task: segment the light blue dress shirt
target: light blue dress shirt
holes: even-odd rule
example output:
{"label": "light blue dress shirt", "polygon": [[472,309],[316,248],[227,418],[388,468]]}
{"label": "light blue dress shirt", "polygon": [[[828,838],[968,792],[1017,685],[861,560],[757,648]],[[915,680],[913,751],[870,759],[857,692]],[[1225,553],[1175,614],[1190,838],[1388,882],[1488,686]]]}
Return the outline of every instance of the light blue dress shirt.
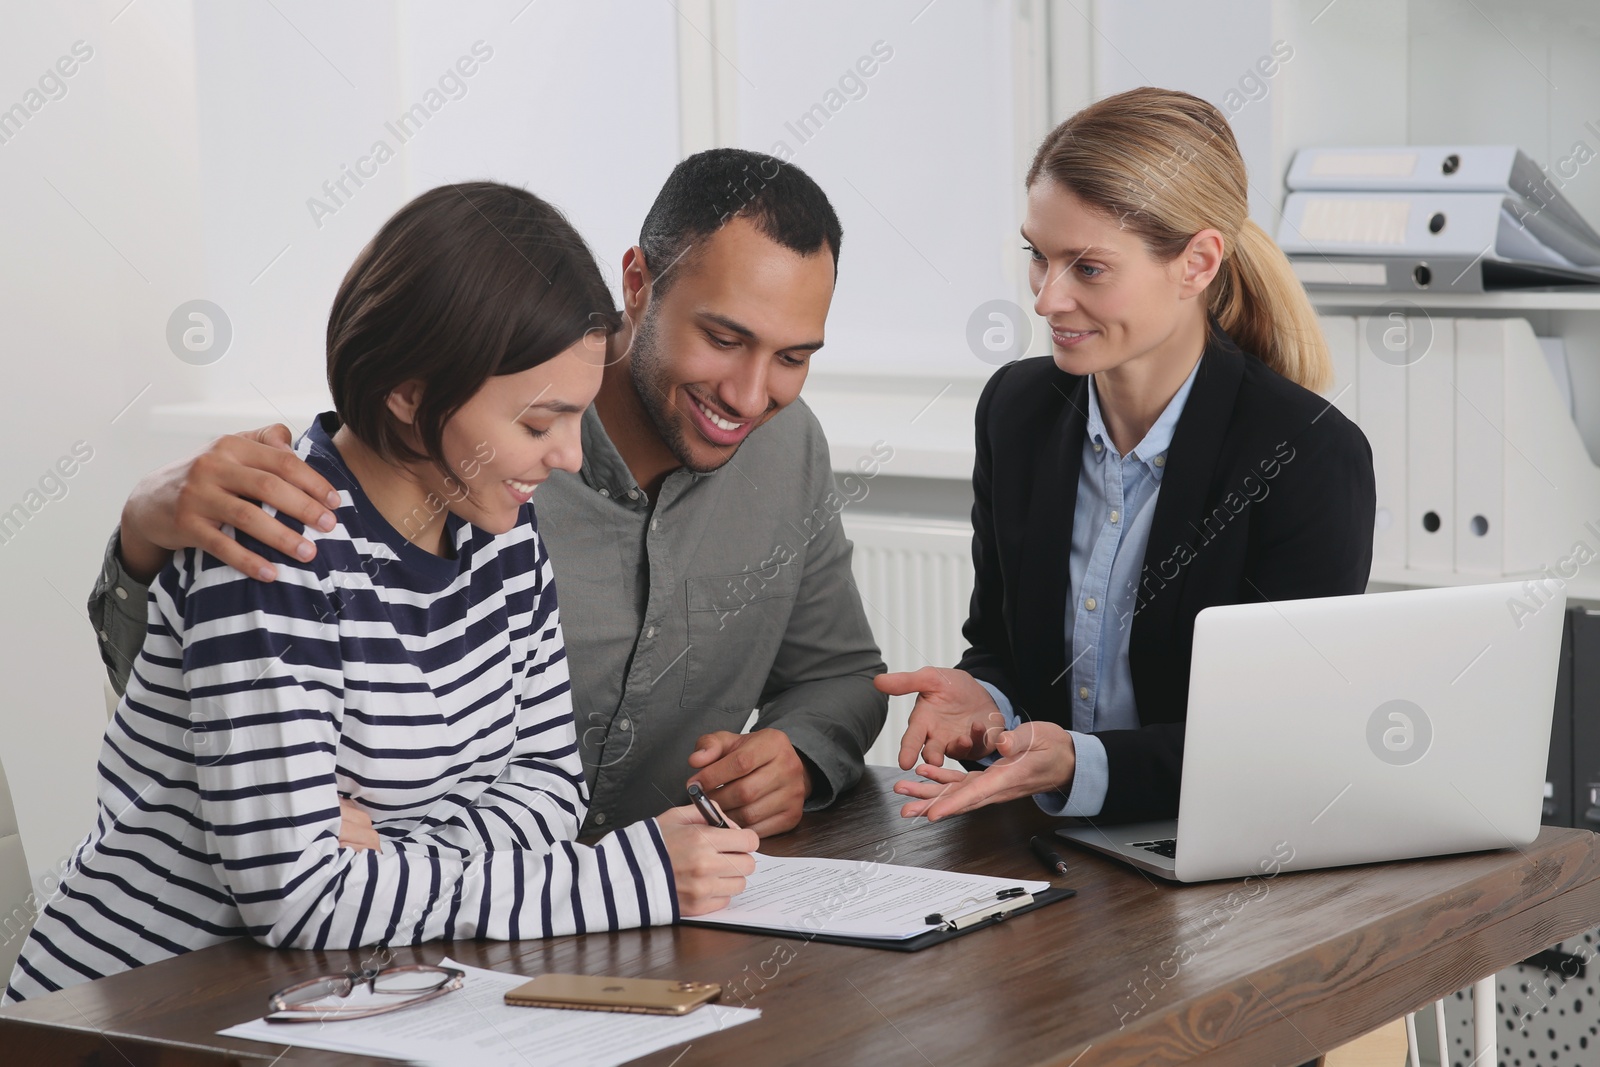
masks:
{"label": "light blue dress shirt", "polygon": [[[1042,809],[1052,815],[1081,817],[1099,815],[1109,784],[1105,747],[1092,732],[1140,727],[1128,655],[1139,580],[1171,439],[1198,371],[1199,361],[1142,440],[1126,456],[1118,455],[1104,423],[1093,376],[1088,383],[1089,405],[1080,476],[1077,487],[1069,566],[1071,600],[1066,604],[1065,637],[1072,680],[1071,734],[1075,743],[1076,765],[1071,793],[1053,792],[1034,796]],[[1008,729],[1020,724],[1009,698],[989,683],[982,682],[1004,715]]]}

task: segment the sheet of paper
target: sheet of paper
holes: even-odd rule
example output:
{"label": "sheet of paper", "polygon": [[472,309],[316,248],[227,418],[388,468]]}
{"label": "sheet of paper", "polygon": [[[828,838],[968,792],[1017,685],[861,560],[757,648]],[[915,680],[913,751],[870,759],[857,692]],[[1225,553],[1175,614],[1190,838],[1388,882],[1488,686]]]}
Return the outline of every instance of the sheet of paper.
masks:
{"label": "sheet of paper", "polygon": [[457,1065],[470,1062],[475,1067],[528,1067],[538,1064],[557,1063],[593,1067],[615,1067],[648,1054],[759,1018],[760,1010],[707,1005],[680,1017],[508,1006],[503,999],[506,992],[526,982],[528,977],[461,965],[446,958],[441,964],[466,971],[463,987],[432,1001],[370,1018],[324,1022],[270,1023],[260,1019],[220,1031],[220,1035],[270,1043],[393,1058],[419,1064]]}
{"label": "sheet of paper", "polygon": [[721,926],[754,927],[901,940],[927,932],[931,928],[925,919],[933,912],[949,917],[996,905],[999,891],[1019,886],[1032,895],[1050,887],[1047,881],[1007,879],[862,861],[815,858],[778,857],[757,853],[755,872],[747,879],[746,888],[723,910],[696,918],[693,922]]}

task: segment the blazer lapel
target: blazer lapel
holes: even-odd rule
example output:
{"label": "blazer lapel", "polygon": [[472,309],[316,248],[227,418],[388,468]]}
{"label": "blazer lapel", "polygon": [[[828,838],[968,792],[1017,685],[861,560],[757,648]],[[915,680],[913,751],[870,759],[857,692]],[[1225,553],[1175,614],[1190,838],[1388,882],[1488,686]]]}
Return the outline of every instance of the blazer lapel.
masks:
{"label": "blazer lapel", "polygon": [[1231,339],[1213,326],[1192,388],[1171,440],[1141,572],[1139,604],[1130,641],[1130,661],[1148,666],[1168,642],[1176,622],[1179,596],[1191,565],[1203,566],[1203,533],[1199,526],[1242,380],[1244,356]]}
{"label": "blazer lapel", "polygon": [[1087,378],[1063,375],[1053,384],[1064,397],[1053,429],[1039,443],[1019,572],[1019,589],[1011,625],[1019,676],[1030,681],[1025,687],[1026,716],[1070,726],[1070,707],[1065,640],[1065,611],[1070,599],[1070,550],[1088,409]]}

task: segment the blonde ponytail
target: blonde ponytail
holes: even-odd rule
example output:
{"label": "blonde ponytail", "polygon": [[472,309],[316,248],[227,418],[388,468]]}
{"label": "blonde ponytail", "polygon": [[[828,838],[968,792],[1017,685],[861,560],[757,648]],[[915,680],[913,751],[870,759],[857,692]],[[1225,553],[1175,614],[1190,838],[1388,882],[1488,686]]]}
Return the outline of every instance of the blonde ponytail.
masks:
{"label": "blonde ponytail", "polygon": [[1208,308],[1220,327],[1245,351],[1257,356],[1276,373],[1317,393],[1332,384],[1331,358],[1314,309],[1284,253],[1258,224],[1246,217],[1208,296]]}
{"label": "blonde ponytail", "polygon": [[1240,347],[1286,378],[1316,392],[1332,383],[1331,360],[1314,309],[1283,253],[1269,235],[1248,217],[1248,185],[1244,164],[1232,132],[1221,112],[1200,98],[1180,91],[1143,87],[1099,100],[1057,126],[1040,144],[1025,179],[1029,187],[1041,177],[1049,177],[1141,238],[1153,256],[1166,263],[1181,253],[1197,232],[1212,227],[1224,235],[1224,262],[1207,295],[1208,312]]}

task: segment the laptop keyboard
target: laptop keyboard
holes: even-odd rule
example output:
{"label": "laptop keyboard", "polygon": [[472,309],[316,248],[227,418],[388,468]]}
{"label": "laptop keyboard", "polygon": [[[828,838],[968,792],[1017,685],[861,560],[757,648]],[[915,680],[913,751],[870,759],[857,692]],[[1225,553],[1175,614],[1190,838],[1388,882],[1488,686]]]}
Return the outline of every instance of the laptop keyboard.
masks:
{"label": "laptop keyboard", "polygon": [[1144,842],[1134,842],[1129,846],[1143,849],[1167,858],[1175,858],[1176,843],[1175,839],[1164,839]]}

